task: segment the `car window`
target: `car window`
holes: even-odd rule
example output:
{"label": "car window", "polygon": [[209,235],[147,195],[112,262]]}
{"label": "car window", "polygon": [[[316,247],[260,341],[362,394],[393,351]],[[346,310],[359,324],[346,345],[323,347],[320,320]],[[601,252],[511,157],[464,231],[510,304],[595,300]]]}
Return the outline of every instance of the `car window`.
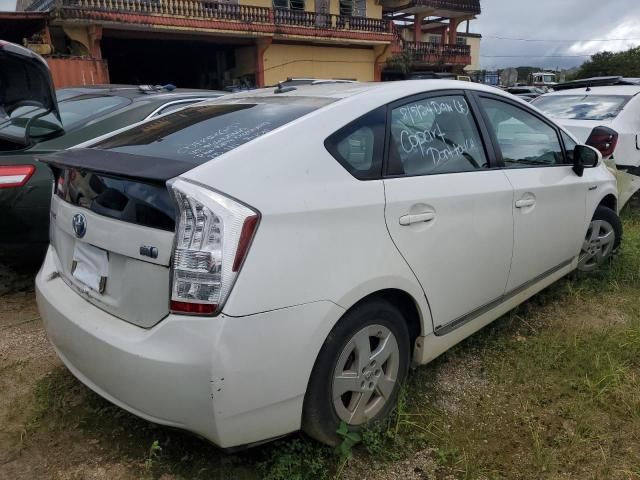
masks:
{"label": "car window", "polygon": [[492,99],[481,97],[480,101],[485,110],[498,142],[506,168],[520,168],[530,166],[548,166],[566,163],[565,162],[561,146],[555,129],[532,114],[508,103]]}
{"label": "car window", "polygon": [[394,108],[391,113],[391,125],[388,161],[388,174],[413,176],[433,174],[442,174],[472,171],[488,167],[487,160],[479,133],[473,115],[463,95],[451,95],[447,96],[425,98]]}
{"label": "car window", "polygon": [[167,105],[159,110],[154,116],[158,116],[177,110],[197,102],[201,101],[203,99],[195,99],[191,100],[181,101],[177,103],[172,103]]}
{"label": "car window", "polygon": [[[63,99],[58,104],[62,124],[65,130],[71,130],[75,127],[87,122],[91,119],[98,117],[130,103],[129,99],[123,97],[110,95],[94,95],[81,95]],[[57,122],[52,112],[34,121],[32,127],[32,134],[36,136],[44,136],[54,130]],[[16,125],[22,125],[27,123],[35,116],[39,114],[42,110],[29,107],[24,107],[16,111],[12,118],[12,123]]]}
{"label": "car window", "polygon": [[621,95],[553,95],[540,97],[533,102],[536,107],[544,112],[551,117],[562,119],[591,120],[603,120],[612,119],[616,117],[632,97]]}
{"label": "car window", "polygon": [[72,128],[76,126],[89,118],[96,117],[123,105],[130,103],[130,100],[119,96],[105,96],[83,95],[59,102],[59,108],[64,128]]}
{"label": "car window", "polygon": [[221,103],[201,105],[195,105],[190,108],[176,111],[126,130],[95,145],[94,148],[134,155],[162,158],[199,165],[221,155],[301,117],[333,101],[332,99],[306,99],[294,100],[285,97],[269,101],[259,98],[242,99],[245,103]]}
{"label": "car window", "polygon": [[386,107],[381,107],[357,119],[330,136],[325,143],[327,150],[355,177],[362,180],[380,178],[382,167],[382,154],[383,150],[386,116]]}

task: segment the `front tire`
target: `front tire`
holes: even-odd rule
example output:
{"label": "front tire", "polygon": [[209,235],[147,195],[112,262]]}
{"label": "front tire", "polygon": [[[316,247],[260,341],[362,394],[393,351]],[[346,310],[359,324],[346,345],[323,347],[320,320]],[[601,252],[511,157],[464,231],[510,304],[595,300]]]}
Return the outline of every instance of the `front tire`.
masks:
{"label": "front tire", "polygon": [[623,230],[622,223],[617,213],[605,206],[598,206],[588,229],[579,255],[578,270],[585,272],[592,272],[611,258],[620,246]]}
{"label": "front tire", "polygon": [[339,444],[342,438],[336,433],[342,422],[346,423],[351,431],[361,430],[365,425],[384,419],[394,408],[401,386],[407,375],[410,353],[410,339],[406,321],[396,306],[377,298],[355,306],[345,314],[328,336],[316,360],[305,397],[302,426],[306,433],[320,442],[334,446]]}

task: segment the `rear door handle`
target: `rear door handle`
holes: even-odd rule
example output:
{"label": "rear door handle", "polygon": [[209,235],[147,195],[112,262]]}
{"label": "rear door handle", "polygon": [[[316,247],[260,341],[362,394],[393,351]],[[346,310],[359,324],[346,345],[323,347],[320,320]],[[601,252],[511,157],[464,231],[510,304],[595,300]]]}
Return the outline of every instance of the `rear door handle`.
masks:
{"label": "rear door handle", "polygon": [[425,212],[418,214],[411,214],[400,217],[399,221],[401,226],[408,226],[419,223],[426,223],[430,222],[435,219],[435,212]]}
{"label": "rear door handle", "polygon": [[515,206],[515,207],[520,209],[530,207],[535,205],[536,203],[535,199],[528,198],[530,199],[523,199],[516,201]]}

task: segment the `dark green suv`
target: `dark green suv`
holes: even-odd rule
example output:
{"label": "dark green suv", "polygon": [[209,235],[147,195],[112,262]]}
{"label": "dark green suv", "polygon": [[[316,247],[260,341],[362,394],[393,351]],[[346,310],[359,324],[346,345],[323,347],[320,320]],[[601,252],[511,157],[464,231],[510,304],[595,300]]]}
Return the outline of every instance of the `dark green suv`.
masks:
{"label": "dark green suv", "polygon": [[46,154],[63,150],[135,123],[206,99],[221,96],[223,92],[200,90],[175,89],[171,86],[161,87],[114,85],[87,86],[54,91],[48,67],[43,59],[26,48],[0,40],[0,264],[18,265],[39,264],[43,258],[48,241],[49,208],[53,178],[48,166],[39,162],[38,158]]}

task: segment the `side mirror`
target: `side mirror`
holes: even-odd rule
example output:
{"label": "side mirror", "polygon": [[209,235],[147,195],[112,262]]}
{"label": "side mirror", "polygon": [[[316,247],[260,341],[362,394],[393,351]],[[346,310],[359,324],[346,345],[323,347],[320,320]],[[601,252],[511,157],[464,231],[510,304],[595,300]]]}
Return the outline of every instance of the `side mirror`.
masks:
{"label": "side mirror", "polygon": [[598,165],[602,157],[599,151],[592,147],[585,145],[577,145],[574,150],[573,155],[573,170],[579,177],[583,176],[585,168],[593,168]]}

